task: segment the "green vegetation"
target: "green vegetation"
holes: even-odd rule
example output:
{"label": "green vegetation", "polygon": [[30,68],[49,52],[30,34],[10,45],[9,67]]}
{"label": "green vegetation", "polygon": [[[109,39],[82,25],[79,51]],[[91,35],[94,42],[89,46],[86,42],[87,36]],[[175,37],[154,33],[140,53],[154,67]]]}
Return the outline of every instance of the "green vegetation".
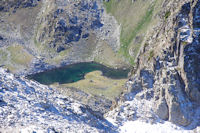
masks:
{"label": "green vegetation", "polygon": [[[133,40],[136,36],[142,29],[143,28],[150,23],[152,17],[153,11],[154,8],[152,6],[151,9],[147,11],[144,17],[142,17],[142,18],[137,25],[135,29],[132,29],[132,30],[128,36],[124,36],[123,38],[123,34],[125,34],[122,32],[125,32],[122,27],[122,30],[120,40],[122,45],[121,48],[121,50],[123,54],[126,58],[128,58],[132,65],[134,60],[134,58],[131,57],[129,53],[129,48],[131,47],[129,47]],[[138,47],[137,52],[138,52],[140,47]]]}
{"label": "green vegetation", "polygon": [[175,68],[179,71],[181,71],[181,67],[179,67]]}
{"label": "green vegetation", "polygon": [[149,54],[148,60],[152,59],[154,55],[154,50],[151,50]]}
{"label": "green vegetation", "polygon": [[144,47],[146,47],[150,44],[146,42],[144,45]]}
{"label": "green vegetation", "polygon": [[13,45],[15,46],[10,46],[6,49],[10,52],[10,58],[12,63],[25,66],[28,66],[32,59],[32,56],[24,50],[22,46],[18,45]]}
{"label": "green vegetation", "polygon": [[[137,55],[142,44],[147,31],[156,23],[156,19],[152,19],[153,16],[160,11],[160,4],[161,6],[163,0],[157,0],[152,3],[153,2],[147,1],[138,1],[132,2],[132,0],[125,0],[121,1],[111,0],[108,2],[104,2],[104,6],[105,6],[107,12],[114,16],[116,19],[121,25],[121,30],[120,39],[121,47],[119,51],[119,53],[125,57],[127,59],[128,59],[131,64],[134,65],[134,61]],[[138,36],[141,38],[139,42],[135,40]]]}
{"label": "green vegetation", "polygon": [[10,71],[15,72],[19,70],[20,69],[26,68],[30,66],[29,65],[33,57],[20,45],[13,45],[11,46],[10,46],[6,48],[6,47],[2,49],[0,49],[0,65],[6,65],[4,66],[10,70]]}
{"label": "green vegetation", "polygon": [[189,44],[187,43],[189,42],[184,41],[180,44],[185,45]]}
{"label": "green vegetation", "polygon": [[100,46],[101,47],[98,47],[99,54],[96,55],[94,59],[95,62],[98,62],[105,65],[106,66],[113,68],[113,67],[117,67],[122,68],[131,66],[128,63],[123,60],[124,59],[122,55],[119,54],[114,52],[110,46],[105,42],[102,42]]}
{"label": "green vegetation", "polygon": [[165,14],[165,21],[171,14],[170,10],[169,12],[168,10]]}
{"label": "green vegetation", "polygon": [[5,64],[3,63],[7,60],[8,56],[8,53],[4,50],[0,50],[0,65]]}
{"label": "green vegetation", "polygon": [[67,50],[62,51],[56,55],[52,58],[50,58],[46,59],[46,62],[50,64],[59,65],[63,59],[69,55],[69,53],[70,49],[65,49]]}
{"label": "green vegetation", "polygon": [[118,3],[116,1],[112,0],[108,1],[110,2],[105,2],[104,0],[104,4],[107,12],[110,13],[114,11],[114,7],[116,7]]}
{"label": "green vegetation", "polygon": [[122,79],[116,80],[118,79],[112,79],[102,76],[102,73],[99,71],[94,71],[87,74],[86,74],[84,79],[77,82],[67,84],[63,84],[59,85],[59,87],[64,88],[76,88],[81,90],[89,94],[100,96],[103,96],[111,100],[113,100],[120,95],[124,88],[125,88],[124,85],[127,80],[128,79]]}

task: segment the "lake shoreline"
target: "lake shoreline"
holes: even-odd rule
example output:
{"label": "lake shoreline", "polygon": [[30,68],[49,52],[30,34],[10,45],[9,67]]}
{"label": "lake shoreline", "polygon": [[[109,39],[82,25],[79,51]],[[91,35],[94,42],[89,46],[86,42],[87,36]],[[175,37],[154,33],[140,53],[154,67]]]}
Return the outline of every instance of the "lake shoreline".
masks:
{"label": "lake shoreline", "polygon": [[[62,84],[65,83],[70,83],[78,81],[85,78],[83,77],[88,73],[94,71],[98,71],[98,70],[102,72],[102,76],[109,77],[107,78],[117,79],[128,78],[128,74],[130,71],[130,69],[128,68],[112,68],[99,63],[97,63],[93,61],[89,62],[86,62],[76,63],[64,66],[58,67],[57,67],[50,69],[42,71],[36,73],[32,73],[26,76],[28,79],[32,79],[37,81],[40,82],[40,80],[44,80],[40,78],[38,79],[37,77],[43,76],[43,78],[45,78],[44,74],[50,74],[46,78],[52,77],[52,80],[58,80],[57,82]],[[58,72],[65,78],[74,74],[78,73],[79,74],[74,76],[76,76],[75,79],[77,80],[69,82],[71,81],[64,82],[63,79],[60,83],[59,81],[60,76],[56,76],[58,77],[53,79],[53,76],[57,75],[57,71]],[[55,82],[56,81],[49,83],[41,82],[42,84],[49,85],[55,83]],[[67,73],[63,75],[63,72]],[[79,73],[76,71],[80,71]],[[73,72],[70,72],[71,70]],[[76,79],[79,78],[79,80]],[[75,77],[70,77],[73,78]],[[68,70],[69,72],[67,72]],[[50,82],[50,78],[49,81]],[[69,75],[66,75],[67,74]]]}

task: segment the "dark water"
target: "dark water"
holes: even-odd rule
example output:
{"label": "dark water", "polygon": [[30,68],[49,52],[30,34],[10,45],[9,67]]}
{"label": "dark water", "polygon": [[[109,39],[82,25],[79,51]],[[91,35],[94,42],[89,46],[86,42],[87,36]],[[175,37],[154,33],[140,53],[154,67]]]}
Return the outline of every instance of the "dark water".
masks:
{"label": "dark water", "polygon": [[77,81],[84,79],[85,74],[86,74],[93,71],[100,70],[103,74],[103,76],[114,79],[118,79],[127,78],[128,72],[129,74],[129,69],[124,70],[122,69],[116,69],[110,68],[100,64],[92,62],[86,63],[86,62],[84,63],[80,63],[69,65],[68,66],[54,69],[39,73],[32,75],[26,76],[30,79],[36,80],[42,84],[49,85],[54,83],[57,82],[60,84],[76,82]]}

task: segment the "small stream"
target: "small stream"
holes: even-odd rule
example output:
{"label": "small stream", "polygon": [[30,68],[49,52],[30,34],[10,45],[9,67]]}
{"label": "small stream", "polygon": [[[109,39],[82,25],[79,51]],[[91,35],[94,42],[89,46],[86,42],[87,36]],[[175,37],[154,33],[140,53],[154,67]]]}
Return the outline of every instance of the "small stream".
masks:
{"label": "small stream", "polygon": [[39,73],[27,76],[30,79],[37,81],[42,84],[49,85],[57,82],[57,83],[61,84],[77,82],[78,81],[84,79],[84,76],[88,73],[93,71],[97,71],[97,70],[102,72],[103,76],[114,79],[123,79],[128,77],[129,69],[116,69],[107,67],[101,64],[100,64],[93,62],[85,62],[83,63],[79,63],[65,66],[65,67],[56,68],[51,70],[49,70]]}

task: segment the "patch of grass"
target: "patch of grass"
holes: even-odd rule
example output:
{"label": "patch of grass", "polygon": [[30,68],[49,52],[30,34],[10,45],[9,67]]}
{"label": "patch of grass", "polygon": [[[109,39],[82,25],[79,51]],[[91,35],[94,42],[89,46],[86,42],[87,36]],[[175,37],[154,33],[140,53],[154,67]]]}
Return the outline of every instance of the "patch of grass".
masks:
{"label": "patch of grass", "polygon": [[8,55],[8,53],[6,51],[2,50],[0,50],[0,65],[4,64],[5,61],[7,61]]}
{"label": "patch of grass", "polygon": [[179,67],[175,68],[179,71],[181,71],[181,68]]}
{"label": "patch of grass", "polygon": [[113,5],[113,1],[112,0],[108,2],[104,1],[104,3],[107,13],[110,13]]}
{"label": "patch of grass", "polygon": [[14,73],[18,71],[29,67],[29,65],[31,62],[33,58],[33,56],[26,51],[23,47],[24,46],[18,45],[11,45],[13,46],[9,46],[6,48],[1,48],[0,51],[0,65],[5,65],[5,68],[8,68],[11,72],[15,72]]}
{"label": "patch of grass", "polygon": [[146,47],[150,44],[146,42],[144,45],[144,47]]}
{"label": "patch of grass", "polygon": [[[153,2],[147,1],[137,1],[133,2],[130,0],[120,1],[112,0],[108,1],[110,2],[104,2],[104,5],[106,9],[107,13],[108,13],[112,14],[121,25],[121,29],[120,40],[121,46],[119,52],[122,55],[130,62],[130,64],[134,65],[134,61],[139,51],[146,33],[149,29],[150,25],[156,24],[156,20],[152,20],[153,14],[156,14],[160,9],[160,4],[161,6],[163,0],[157,0],[152,3]],[[134,42],[134,40],[138,35],[142,36],[142,38],[141,43]],[[129,52],[132,48],[132,54],[131,56]]]}
{"label": "patch of grass", "polygon": [[62,51],[59,53],[57,53],[59,54],[54,57],[50,59],[47,59],[46,62],[51,64],[58,65],[59,65],[64,58],[69,55],[69,50],[71,49],[67,49],[63,51]]}
{"label": "patch of grass", "polygon": [[13,45],[15,46],[10,46],[6,49],[10,52],[10,60],[12,64],[15,64],[24,66],[28,67],[28,66],[32,59],[33,58],[32,55],[31,55],[23,49],[23,47],[19,45]]}
{"label": "patch of grass", "polygon": [[166,12],[164,18],[165,16],[165,20],[172,14],[170,13],[172,12],[168,11]]}
{"label": "patch of grass", "polygon": [[94,59],[95,62],[98,62],[112,68],[115,67],[121,68],[123,67],[127,67],[131,64],[128,64],[128,62],[125,62],[123,56],[118,53],[115,53],[112,49],[106,42],[102,41],[100,45],[100,47],[98,47],[98,53],[100,53],[96,55]]}
{"label": "patch of grass", "polygon": [[124,85],[127,80],[128,79],[112,79],[102,76],[102,73],[99,71],[93,71],[95,72],[91,72],[85,75],[85,79],[79,81],[74,83],[66,84],[59,85],[59,87],[64,88],[76,88],[81,90],[89,94],[100,96],[103,96],[108,99],[113,100],[120,95],[123,90],[125,87]]}
{"label": "patch of grass", "polygon": [[184,41],[180,44],[185,45],[189,44],[187,43],[189,42]]}
{"label": "patch of grass", "polygon": [[148,60],[151,60],[154,56],[154,50],[151,50],[149,54]]}
{"label": "patch of grass", "polygon": [[[153,6],[146,12],[145,16],[142,17],[142,18],[134,29],[132,29],[132,30],[129,34],[128,36],[123,36],[124,33],[122,33],[126,31],[123,30],[123,26],[122,29],[122,31],[120,39],[121,43],[121,49],[120,49],[125,57],[129,59],[129,60],[133,65],[134,60],[133,62],[133,57],[130,56],[129,51],[129,47],[133,40],[140,31],[144,28],[145,28],[145,26],[149,24],[151,20],[153,14],[154,6]],[[138,48],[140,48],[139,46]],[[138,49],[137,51],[139,51]]]}
{"label": "patch of grass", "polygon": [[37,48],[41,48],[41,43],[39,43],[36,39],[36,37],[34,37],[34,44],[35,44]]}
{"label": "patch of grass", "polygon": [[11,72],[15,72],[19,69],[17,67],[11,64],[6,64],[5,67],[6,68]]}

